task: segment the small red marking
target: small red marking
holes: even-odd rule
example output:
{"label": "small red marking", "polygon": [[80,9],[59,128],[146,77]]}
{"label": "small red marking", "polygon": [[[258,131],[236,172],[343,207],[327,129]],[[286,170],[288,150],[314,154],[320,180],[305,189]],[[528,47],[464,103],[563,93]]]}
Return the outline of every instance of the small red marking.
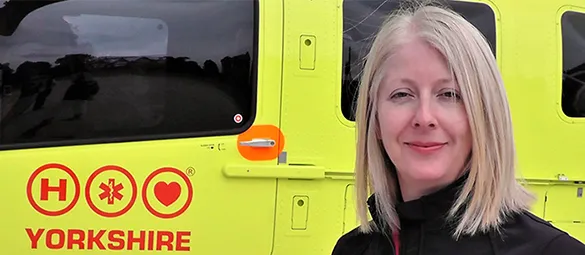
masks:
{"label": "small red marking", "polygon": [[181,189],[180,185],[176,182],[172,182],[168,184],[162,180],[155,185],[154,190],[155,195],[158,201],[162,203],[163,205],[168,206],[175,202],[179,197],[181,193]]}
{"label": "small red marking", "polygon": [[85,238],[85,233],[83,230],[77,229],[70,229],[67,233],[67,240],[68,238],[67,247],[69,249],[73,249],[73,246],[76,245],[78,249],[83,250],[85,245],[83,241]]}
{"label": "small red marking", "polygon": [[46,234],[46,247],[50,249],[61,249],[64,247],[66,240],[64,231],[59,229],[49,229]]}
{"label": "small red marking", "polygon": [[[184,172],[172,167],[164,167],[154,171],[148,176],[144,182],[142,190],[142,198],[145,206],[150,213],[157,217],[165,219],[174,218],[184,213],[189,207],[193,198],[193,188],[188,176]],[[161,173],[172,173],[180,176],[183,180],[187,188],[187,199],[184,205],[178,210],[172,213],[162,213],[154,209],[151,204],[148,200],[148,195],[149,185],[153,179]],[[150,187],[153,191],[155,188]]]}
{"label": "small red marking", "polygon": [[[31,175],[28,180],[26,188],[27,198],[32,207],[38,212],[47,216],[60,216],[72,210],[79,200],[80,194],[80,186],[79,179],[71,169],[64,165],[55,163],[50,163],[42,166],[35,170]],[[43,208],[35,201],[32,191],[33,187],[32,186],[34,181],[39,174],[50,169],[58,169],[68,174],[72,178],[75,191],[74,196],[71,202],[61,210],[54,211],[50,211]],[[67,179],[60,179],[58,186],[53,187],[49,186],[48,178],[41,178],[41,195],[40,200],[48,200],[48,192],[58,192],[59,196],[59,201],[64,201],[66,197],[66,189]]]}
{"label": "small red marking", "polygon": [[236,114],[234,117],[234,121],[239,124],[240,123],[241,123],[243,118],[241,114]]}
{"label": "small red marking", "polygon": [[41,181],[41,187],[40,189],[41,193],[40,200],[43,201],[47,201],[49,192],[58,192],[59,201],[65,201],[66,199],[67,187],[67,180],[65,179],[59,179],[59,183],[58,186],[50,186],[49,183],[49,179],[47,178],[42,178]]}
{"label": "small red marking", "polygon": [[[137,195],[138,190],[136,182],[133,176],[125,169],[121,167],[113,165],[108,165],[100,168],[91,174],[86,183],[85,190],[86,201],[91,209],[97,214],[104,217],[117,217],[122,215],[126,213],[131,209],[135,202],[138,194]],[[92,198],[91,187],[96,177],[106,171],[114,171],[119,172],[126,176],[130,183],[132,188],[131,192],[131,196],[130,200],[126,206],[120,210],[115,212],[107,212],[102,210],[96,206]],[[119,191],[124,187],[119,185],[114,185],[113,179],[109,179],[108,183],[109,185],[104,184],[99,186],[103,191],[97,197],[103,200],[105,198],[104,196],[108,195],[108,204],[114,203],[114,198],[121,200],[123,196]]]}
{"label": "small red marking", "polygon": [[38,242],[44,230],[43,228],[38,229],[34,234],[32,230],[33,229],[28,228],[26,229],[25,229],[30,241],[31,241],[31,249],[37,249],[38,247]]}
{"label": "small red marking", "polygon": [[98,197],[102,200],[108,198],[107,203],[111,205],[112,204],[114,204],[114,198],[118,200],[118,201],[122,199],[123,195],[119,192],[125,187],[120,183],[116,184],[115,179],[111,178],[108,180],[108,184],[106,184],[102,182],[99,187],[102,191],[102,193]]}

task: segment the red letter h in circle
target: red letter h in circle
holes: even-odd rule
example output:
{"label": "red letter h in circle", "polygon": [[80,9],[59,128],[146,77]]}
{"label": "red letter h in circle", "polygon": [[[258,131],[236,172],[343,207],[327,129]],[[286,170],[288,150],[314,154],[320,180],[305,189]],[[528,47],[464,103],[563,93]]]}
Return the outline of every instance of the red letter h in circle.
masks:
{"label": "red letter h in circle", "polygon": [[51,192],[58,192],[59,196],[59,201],[65,201],[66,199],[66,186],[67,180],[65,179],[60,179],[59,181],[59,185],[57,186],[49,186],[47,178],[43,178],[42,180],[41,178],[41,197],[40,199],[44,201],[48,200],[48,193]]}

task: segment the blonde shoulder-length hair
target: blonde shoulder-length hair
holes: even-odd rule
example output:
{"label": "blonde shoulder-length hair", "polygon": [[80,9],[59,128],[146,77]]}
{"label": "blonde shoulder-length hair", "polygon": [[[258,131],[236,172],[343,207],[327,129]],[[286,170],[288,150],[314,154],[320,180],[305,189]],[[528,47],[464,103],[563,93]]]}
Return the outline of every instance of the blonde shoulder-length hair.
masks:
{"label": "blonde shoulder-length hair", "polygon": [[472,150],[466,166],[468,177],[448,216],[457,220],[453,235],[457,239],[463,234],[472,235],[477,233],[498,230],[510,214],[528,210],[534,198],[515,178],[516,157],[511,117],[504,86],[495,58],[487,41],[475,27],[454,11],[435,4],[419,4],[399,8],[382,25],[375,38],[367,57],[361,77],[356,114],[357,142],[356,175],[357,211],[361,231],[368,232],[379,228],[368,219],[367,197],[375,192],[376,213],[382,220],[385,228],[389,227],[393,231],[401,228],[394,206],[397,200],[398,187],[392,164],[388,157],[380,140],[376,135],[378,124],[376,116],[377,94],[385,72],[385,65],[397,48],[413,36],[423,39],[438,50],[446,59],[450,69],[460,88],[468,118],[472,137]]}

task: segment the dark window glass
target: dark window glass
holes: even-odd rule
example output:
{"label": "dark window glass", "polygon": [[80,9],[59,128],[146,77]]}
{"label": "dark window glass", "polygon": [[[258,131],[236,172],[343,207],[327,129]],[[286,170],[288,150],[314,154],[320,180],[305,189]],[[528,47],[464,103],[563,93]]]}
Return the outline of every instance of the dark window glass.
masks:
{"label": "dark window glass", "polygon": [[0,61],[2,65],[1,90],[0,146],[7,148],[138,140],[194,136],[234,134],[244,130],[254,120],[256,97],[256,66],[257,6],[254,0],[227,1],[177,0],[119,0],[111,1],[89,0],[55,0],[49,1],[9,0],[0,9]]}
{"label": "dark window glass", "polygon": [[[368,51],[374,37],[380,26],[387,16],[387,15],[398,7],[398,2],[390,0],[344,0],[343,9],[343,59],[342,94],[341,102],[343,115],[349,120],[355,121],[355,109],[357,98],[357,91],[361,72],[364,62],[363,60]],[[487,39],[492,48],[492,52],[495,54],[496,40],[495,15],[491,8],[486,4],[452,1],[448,1],[444,3],[463,16],[471,23],[479,29]]]}
{"label": "dark window glass", "polygon": [[585,14],[574,12],[567,12],[563,14],[561,21],[562,35],[563,67],[562,90],[562,109],[565,115],[572,117],[585,117]]}

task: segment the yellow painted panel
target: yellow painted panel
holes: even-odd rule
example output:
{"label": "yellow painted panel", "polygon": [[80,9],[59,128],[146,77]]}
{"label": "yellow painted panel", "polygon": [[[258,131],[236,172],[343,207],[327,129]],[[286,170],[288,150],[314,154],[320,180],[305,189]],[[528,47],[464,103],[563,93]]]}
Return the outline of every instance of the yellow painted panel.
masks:
{"label": "yellow painted panel", "polygon": [[556,222],[585,222],[585,198],[583,192],[585,188],[585,185],[572,185],[560,185],[550,186],[546,194],[545,210],[545,214],[544,216],[546,220]]}
{"label": "yellow painted panel", "polygon": [[343,233],[347,233],[359,225],[359,222],[357,218],[355,198],[355,189],[354,191],[355,186],[353,184],[346,187],[345,195],[344,218]]}
{"label": "yellow painted panel", "polygon": [[311,70],[315,69],[316,46],[316,37],[309,35],[301,35],[299,44],[300,48],[300,68],[302,69]]}
{"label": "yellow painted panel", "polygon": [[[223,172],[225,165],[276,166],[278,160],[250,161],[241,156],[238,147],[238,135],[231,135],[135,142],[97,144],[82,146],[67,146],[38,149],[6,150],[0,152],[0,198],[1,254],[89,254],[101,255],[118,253],[132,255],[151,251],[157,254],[270,254],[273,248],[277,178],[228,178]],[[258,87],[254,124],[279,125],[282,53],[283,1],[261,0],[259,4],[258,71],[257,81]],[[183,116],[188,119],[198,116]]]}
{"label": "yellow painted panel", "polygon": [[307,227],[308,216],[309,206],[309,196],[294,196],[292,206],[293,210],[292,215],[292,219],[291,228],[294,230],[305,230]]}

